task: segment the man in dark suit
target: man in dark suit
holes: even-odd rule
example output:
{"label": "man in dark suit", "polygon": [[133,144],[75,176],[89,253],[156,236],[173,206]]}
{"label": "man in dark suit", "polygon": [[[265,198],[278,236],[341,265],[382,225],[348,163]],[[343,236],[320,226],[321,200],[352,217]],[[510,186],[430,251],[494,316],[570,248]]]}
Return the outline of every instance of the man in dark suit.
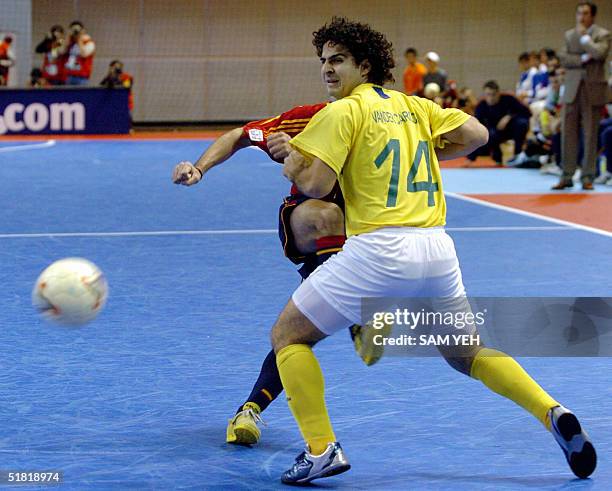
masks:
{"label": "man in dark suit", "polygon": [[592,190],[596,169],[597,141],[598,129],[602,109],[607,101],[607,85],[605,73],[605,62],[610,46],[610,32],[594,23],[598,7],[590,2],[580,2],[576,9],[576,27],[565,33],[565,44],[560,53],[560,61],[565,70],[565,81],[561,99],[563,104],[562,119],[562,152],[563,174],[558,184],[552,188],[556,190],[572,187],[572,177],[577,167],[580,127],[582,127],[583,139],[582,188],[586,190]]}

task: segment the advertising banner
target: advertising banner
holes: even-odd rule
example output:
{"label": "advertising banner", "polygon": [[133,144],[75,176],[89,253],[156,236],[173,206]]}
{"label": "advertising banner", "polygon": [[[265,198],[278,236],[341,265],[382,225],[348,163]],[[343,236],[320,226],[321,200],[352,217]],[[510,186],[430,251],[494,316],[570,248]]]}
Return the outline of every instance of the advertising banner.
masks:
{"label": "advertising banner", "polygon": [[62,87],[45,89],[38,88],[28,89],[0,89],[0,135],[95,134],[129,134],[130,118],[128,107],[128,89],[122,89]]}

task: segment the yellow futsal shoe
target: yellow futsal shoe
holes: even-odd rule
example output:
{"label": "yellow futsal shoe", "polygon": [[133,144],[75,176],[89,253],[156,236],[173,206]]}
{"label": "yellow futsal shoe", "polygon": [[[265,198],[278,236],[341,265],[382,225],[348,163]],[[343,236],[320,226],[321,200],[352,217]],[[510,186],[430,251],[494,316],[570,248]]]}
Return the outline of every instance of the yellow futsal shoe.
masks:
{"label": "yellow futsal shoe", "polygon": [[392,324],[385,323],[381,329],[375,329],[372,325],[372,321],[368,321],[364,326],[354,325],[350,327],[350,331],[354,344],[355,350],[367,366],[373,365],[381,359],[384,353],[384,346],[375,344],[373,341],[374,336],[379,335],[383,336],[384,338],[388,337],[392,329]]}
{"label": "yellow futsal shoe", "polygon": [[260,415],[260,410],[258,405],[254,403],[248,402],[243,406],[243,410],[237,413],[233,418],[229,420],[226,432],[226,443],[246,445],[251,444],[256,444],[261,436],[261,432],[257,425],[260,423],[265,424]]}

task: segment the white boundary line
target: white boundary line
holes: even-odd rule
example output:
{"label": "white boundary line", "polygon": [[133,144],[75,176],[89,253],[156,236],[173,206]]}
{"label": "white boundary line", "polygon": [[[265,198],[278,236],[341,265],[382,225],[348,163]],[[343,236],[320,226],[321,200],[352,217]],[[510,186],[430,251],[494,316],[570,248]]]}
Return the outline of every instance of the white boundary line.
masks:
{"label": "white boundary line", "polygon": [[0,153],[11,152],[36,149],[52,147],[52,146],[56,145],[56,140],[51,139],[45,142],[41,143],[28,144],[5,147],[0,147]]}
{"label": "white boundary line", "polygon": [[189,235],[248,235],[277,233],[277,229],[252,229],[236,230],[229,229],[227,230],[201,230],[167,231],[144,231],[122,232],[88,232],[32,233],[0,234],[0,239],[9,238],[39,238],[62,237],[125,237],[148,236],[166,236]]}
{"label": "white boundary line", "polygon": [[[166,231],[139,231],[117,232],[68,232],[46,233],[16,233],[0,234],[0,239],[27,238],[96,237],[128,237],[151,236],[172,236],[225,235],[245,235],[274,234],[278,233],[276,229],[245,229],[241,230],[233,229],[225,230],[188,230]],[[449,227],[445,229],[450,232],[486,232],[507,231],[511,232],[518,231],[556,231],[561,230],[570,231],[574,229],[570,227],[555,226],[525,227],[516,226],[518,227]]]}
{"label": "white boundary line", "polygon": [[445,227],[446,232],[485,232],[508,231],[573,231],[573,228],[565,226],[509,226],[505,227],[501,226],[498,227],[495,226],[491,227]]}
{"label": "white boundary line", "polygon": [[577,229],[612,238],[612,232],[560,219],[550,217],[536,213],[522,210],[503,205],[497,204],[476,198],[466,196],[452,192],[444,192],[447,196],[461,200],[492,208],[509,212],[520,215],[554,223]]}

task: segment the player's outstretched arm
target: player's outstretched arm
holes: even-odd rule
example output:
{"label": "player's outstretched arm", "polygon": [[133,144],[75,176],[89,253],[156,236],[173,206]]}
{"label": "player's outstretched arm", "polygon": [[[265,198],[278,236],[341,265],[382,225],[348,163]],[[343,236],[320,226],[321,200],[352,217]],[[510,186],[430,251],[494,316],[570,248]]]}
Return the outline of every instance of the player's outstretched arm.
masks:
{"label": "player's outstretched arm", "polygon": [[229,131],[224,134],[215,141],[194,164],[187,161],[183,161],[176,165],[173,172],[172,179],[174,183],[190,186],[200,181],[208,170],[230,158],[237,151],[251,145],[251,141],[247,138],[243,136],[243,128],[239,127]]}
{"label": "player's outstretched arm", "polygon": [[477,119],[472,116],[463,124],[459,127],[440,136],[446,143],[444,148],[436,148],[436,154],[439,161],[453,159],[468,155],[478,148],[487,143],[489,136],[487,128],[480,123]]}

